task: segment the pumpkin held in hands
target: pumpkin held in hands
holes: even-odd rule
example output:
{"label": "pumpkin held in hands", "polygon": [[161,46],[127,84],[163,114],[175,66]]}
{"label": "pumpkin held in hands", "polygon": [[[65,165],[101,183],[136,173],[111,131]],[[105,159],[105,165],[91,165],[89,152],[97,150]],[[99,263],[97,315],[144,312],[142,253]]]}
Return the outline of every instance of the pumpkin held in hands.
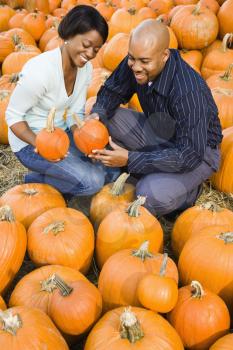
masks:
{"label": "pumpkin held in hands", "polygon": [[76,116],[74,116],[77,123],[77,127],[75,130],[73,135],[75,144],[79,150],[85,154],[91,154],[93,150],[98,149],[102,149],[108,144],[109,136],[108,131],[104,124],[99,121],[100,120],[95,119],[91,119],[84,122]]}
{"label": "pumpkin held in hands", "polygon": [[59,160],[64,158],[68,151],[70,143],[69,138],[65,131],[60,128],[54,127],[55,108],[52,108],[48,116],[46,128],[42,129],[36,136],[36,147],[39,154],[44,158],[50,161],[54,161]]}

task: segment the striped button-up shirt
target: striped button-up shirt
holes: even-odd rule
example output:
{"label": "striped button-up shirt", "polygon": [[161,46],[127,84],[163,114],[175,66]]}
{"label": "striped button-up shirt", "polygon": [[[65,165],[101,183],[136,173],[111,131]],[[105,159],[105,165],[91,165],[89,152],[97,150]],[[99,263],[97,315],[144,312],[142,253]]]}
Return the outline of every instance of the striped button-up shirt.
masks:
{"label": "striped button-up shirt", "polygon": [[178,51],[171,49],[169,58],[163,70],[151,84],[145,84],[141,85],[136,82],[134,75],[127,63],[128,57],[125,58],[107,80],[98,93],[97,101],[92,110],[100,115],[100,119],[104,122],[108,118],[112,116],[121,103],[127,103],[135,92],[137,94],[144,113],[147,117],[160,113],[169,114],[174,121],[175,127],[175,131],[170,144],[167,148],[159,150],[145,151],[129,151],[128,168],[129,172],[145,174],[158,171],[169,172],[187,172],[197,167],[202,161],[204,157],[206,147],[216,148],[221,143],[222,137],[220,122],[218,116],[218,111],[210,91],[204,80],[181,58]]}

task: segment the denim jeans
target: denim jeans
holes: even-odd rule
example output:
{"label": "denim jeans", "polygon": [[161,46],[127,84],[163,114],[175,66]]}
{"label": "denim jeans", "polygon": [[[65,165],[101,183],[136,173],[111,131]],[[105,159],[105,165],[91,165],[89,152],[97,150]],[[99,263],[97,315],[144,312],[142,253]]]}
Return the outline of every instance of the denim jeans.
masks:
{"label": "denim jeans", "polygon": [[64,195],[72,196],[83,195],[91,195],[97,193],[102,188],[105,183],[113,182],[120,174],[120,169],[108,167],[99,162],[94,162],[78,150],[73,141],[73,137],[71,132],[67,131],[70,141],[69,153],[67,157],[58,162],[52,162],[48,161],[35,152],[33,146],[29,145],[25,147],[15,154],[20,161],[24,166],[33,172],[25,175],[25,183],[45,183],[51,185]]}

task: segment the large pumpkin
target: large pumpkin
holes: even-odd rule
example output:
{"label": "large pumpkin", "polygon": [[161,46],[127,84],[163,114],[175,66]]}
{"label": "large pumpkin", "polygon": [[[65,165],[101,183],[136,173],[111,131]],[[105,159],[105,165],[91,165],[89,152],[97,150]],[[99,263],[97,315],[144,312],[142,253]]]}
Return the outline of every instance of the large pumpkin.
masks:
{"label": "large pumpkin", "polygon": [[8,23],[10,19],[15,13],[15,11],[10,7],[6,5],[1,5],[0,8],[0,32],[3,31],[5,31],[9,29]]}
{"label": "large pumpkin", "polygon": [[92,222],[97,229],[102,220],[111,212],[115,209],[123,204],[126,204],[133,201],[135,194],[135,187],[131,184],[126,183],[126,181],[129,176],[130,175],[126,173],[122,173],[115,182],[106,185],[92,198],[90,210],[90,217]]}
{"label": "large pumpkin", "polygon": [[[139,306],[141,305],[138,299],[137,292],[138,284],[143,277],[149,273],[157,274],[160,271],[163,255],[159,253],[155,254],[151,254],[148,250],[148,242],[143,244],[138,250],[129,249],[125,249],[116,253],[109,258],[104,265],[99,277],[98,286],[103,298],[103,306],[105,311],[118,306],[129,305]],[[178,283],[178,279],[177,268],[172,259],[168,258],[168,261],[165,275],[171,277]]]}
{"label": "large pumpkin", "polygon": [[200,350],[207,349],[220,337],[228,332],[230,327],[230,317],[229,312],[225,304],[221,298],[215,294],[204,288],[201,285],[198,281],[192,281],[190,285],[180,288],[177,303],[175,307],[168,315],[168,319],[171,324],[176,330],[180,336],[186,349]]}
{"label": "large pumpkin", "polygon": [[63,159],[67,153],[69,148],[70,143],[69,138],[66,132],[62,129],[54,126],[54,121],[56,109],[52,108],[49,113],[47,119],[47,123],[46,127],[39,132],[36,137],[36,147],[39,154],[44,158],[50,161],[54,161]]}
{"label": "large pumpkin", "polygon": [[229,65],[229,66],[225,71],[225,72],[218,73],[210,76],[206,81],[206,82],[210,89],[219,88],[225,89],[229,89],[233,90],[233,78],[232,73],[233,63]]}
{"label": "large pumpkin", "polygon": [[220,169],[211,177],[214,187],[215,187],[219,190],[228,193],[233,193],[233,179],[232,175],[233,171],[233,127],[231,127],[224,130],[223,133],[224,136],[221,145],[221,162]]}
{"label": "large pumpkin", "polygon": [[0,293],[4,293],[9,285],[11,283],[22,264],[26,250],[27,239],[26,235],[26,231],[23,225],[19,222],[15,220],[14,216],[10,207],[8,206],[2,206],[0,209],[0,267]]}
{"label": "large pumpkin", "polygon": [[190,284],[192,280],[197,280],[204,286],[211,291],[219,295],[226,303],[232,315],[233,315],[233,300],[232,296],[233,292],[233,233],[226,230],[224,226],[212,226],[201,230],[197,236],[191,237],[185,245],[181,253],[178,264],[178,268],[179,270],[181,283],[184,285]]}
{"label": "large pumpkin", "polygon": [[44,212],[52,208],[61,207],[66,207],[65,201],[60,193],[56,189],[49,185],[45,184],[35,184],[24,184],[18,185],[8,190],[4,193],[0,199],[2,205],[10,205],[17,220],[24,224],[27,229],[33,221],[40,215]]}
{"label": "large pumpkin", "polygon": [[226,335],[217,340],[210,348],[209,350],[232,350],[233,338],[233,334],[230,334]]}
{"label": "large pumpkin", "polygon": [[87,100],[89,97],[96,96],[100,88],[105,82],[111,73],[110,71],[104,68],[96,68],[94,69],[93,70],[92,79],[91,83],[88,88],[87,93]]}
{"label": "large pumpkin", "polygon": [[156,350],[160,349],[167,350],[182,350],[184,349],[180,338],[172,326],[161,316],[151,311],[134,307],[129,309],[119,308],[110,311],[101,318],[89,334],[84,350],[116,350],[120,349],[124,350],[137,349]]}
{"label": "large pumpkin", "polygon": [[0,35],[0,62],[2,63],[7,56],[14,51],[14,46],[13,41],[9,37],[2,35]]}
{"label": "large pumpkin", "polygon": [[46,30],[45,19],[44,14],[36,12],[32,12],[32,13],[27,14],[24,18],[22,23],[23,29],[30,33],[35,40],[38,41]]}
{"label": "large pumpkin", "polygon": [[177,38],[178,42],[180,48],[194,50],[198,49],[202,49],[212,43],[216,39],[218,32],[218,22],[217,18],[213,12],[206,8],[201,8],[200,10],[201,5],[200,4],[196,5],[190,5],[184,6],[177,11],[173,17],[170,24]]}
{"label": "large pumpkin", "polygon": [[36,43],[34,39],[28,32],[21,28],[15,28],[8,30],[4,35],[11,38],[12,40],[15,44],[16,45],[20,43],[22,43],[25,45],[32,45],[36,46]]}
{"label": "large pumpkin", "polygon": [[210,90],[212,94],[218,109],[220,122],[223,130],[224,129],[233,126],[233,89],[215,88]]}
{"label": "large pumpkin", "polygon": [[5,113],[8,106],[9,101],[11,92],[8,90],[0,90],[0,144],[8,144],[8,128],[7,124],[5,120]]}
{"label": "large pumpkin", "polygon": [[158,220],[145,208],[141,206],[145,201],[145,197],[141,197],[139,196],[137,200],[129,205],[125,205],[121,208],[114,210],[107,215],[100,224],[97,232],[96,245],[96,253],[97,263],[100,268],[103,266],[107,259],[115,253],[123,249],[132,248],[137,248],[146,240],[148,240],[150,244],[150,249],[152,253],[161,252],[163,247],[163,230]]}
{"label": "large pumpkin", "polygon": [[127,33],[117,33],[117,34],[112,37],[112,38],[107,44],[104,51],[103,56],[103,61],[104,67],[111,71],[113,71],[125,57],[126,56],[128,52],[129,40],[129,34]]}
{"label": "large pumpkin", "polygon": [[47,315],[39,309],[22,307],[16,307],[3,311],[0,315],[0,348],[6,350],[30,350],[34,349],[41,350],[45,349],[48,350],[67,350],[69,349],[65,341],[53,323]]}
{"label": "large pumpkin", "polygon": [[233,14],[233,0],[226,0],[222,5],[219,10],[217,17],[218,17],[219,25],[219,29],[220,37],[223,38],[226,33],[232,33],[233,31],[232,12]]}
{"label": "large pumpkin", "polygon": [[16,11],[15,15],[11,17],[8,23],[10,29],[17,28],[21,28],[23,27],[22,23],[24,18],[28,13],[28,11],[24,9],[20,9]]}
{"label": "large pumpkin", "polygon": [[94,248],[94,234],[92,225],[85,215],[75,209],[69,208],[53,208],[43,213],[35,219],[28,229],[28,252],[31,259],[35,264],[39,266],[51,264],[56,264],[71,267],[86,273],[90,266],[92,259]]}
{"label": "large pumpkin", "polygon": [[174,252],[176,257],[178,257],[183,249],[184,245],[188,240],[191,237],[199,234],[200,230],[206,227],[220,225],[226,226],[229,230],[233,229],[233,213],[231,210],[219,207],[218,205],[213,202],[207,202],[200,205],[196,205],[184,211],[176,220],[172,230],[171,240],[173,252]]}

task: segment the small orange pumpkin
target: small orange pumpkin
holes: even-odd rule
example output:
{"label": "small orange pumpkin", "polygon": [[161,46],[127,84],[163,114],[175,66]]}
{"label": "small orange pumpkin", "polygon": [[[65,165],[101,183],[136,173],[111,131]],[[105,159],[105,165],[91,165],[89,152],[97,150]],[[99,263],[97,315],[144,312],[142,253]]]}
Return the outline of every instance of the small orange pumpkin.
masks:
{"label": "small orange pumpkin", "polygon": [[44,158],[50,161],[60,160],[64,158],[68,151],[70,143],[69,138],[67,134],[64,130],[60,128],[54,127],[55,108],[52,108],[49,113],[47,120],[47,126],[38,133],[36,137],[36,147],[39,154]]}
{"label": "small orange pumpkin", "polygon": [[220,338],[211,346],[209,350],[232,350],[233,338],[233,334],[228,334]]}

